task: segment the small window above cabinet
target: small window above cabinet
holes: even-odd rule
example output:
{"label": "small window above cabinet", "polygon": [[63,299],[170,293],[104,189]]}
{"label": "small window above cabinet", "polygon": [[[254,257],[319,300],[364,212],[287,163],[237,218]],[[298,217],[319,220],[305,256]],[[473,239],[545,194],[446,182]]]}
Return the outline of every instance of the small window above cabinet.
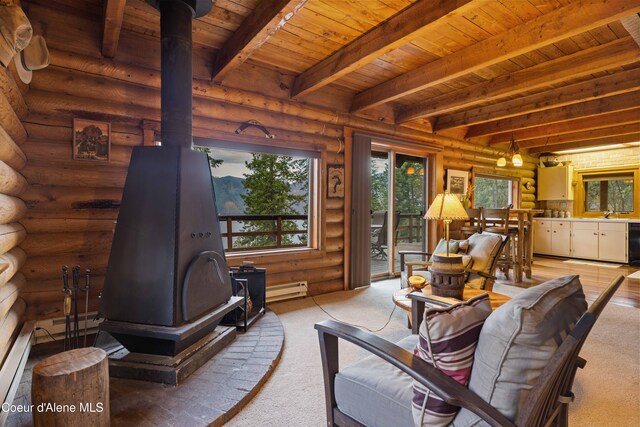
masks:
{"label": "small window above cabinet", "polygon": [[567,166],[556,166],[552,167],[538,168],[538,200],[574,200],[574,192],[572,183],[573,177],[573,167],[569,165]]}

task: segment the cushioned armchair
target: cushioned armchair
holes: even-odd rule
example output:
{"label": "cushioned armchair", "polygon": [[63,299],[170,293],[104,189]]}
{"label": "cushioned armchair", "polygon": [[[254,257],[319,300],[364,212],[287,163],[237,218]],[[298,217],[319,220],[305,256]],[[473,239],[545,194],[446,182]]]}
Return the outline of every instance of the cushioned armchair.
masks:
{"label": "cushioned armchair", "polygon": [[[467,387],[412,352],[419,342],[422,346],[423,334],[410,336],[395,344],[369,333],[345,324],[329,320],[316,324],[322,357],[328,426],[414,426],[416,387],[427,388],[446,404],[462,408],[453,419],[452,426],[490,425],[495,426],[519,426],[568,425],[568,404],[573,401],[572,386],[577,369],[586,363],[578,354],[598,316],[624,279],[621,275],[606,289],[588,310],[578,276],[566,276],[528,289],[489,315],[481,326]],[[338,338],[362,347],[373,354],[344,369],[339,369]],[[450,307],[451,312],[464,304]],[[429,316],[427,324],[434,320]]]}
{"label": "cushioned armchair", "polygon": [[[495,273],[499,257],[509,239],[508,235],[501,235],[490,233],[475,233],[466,240],[460,241],[451,241],[450,251],[463,254],[463,262],[467,276],[465,280],[465,286],[477,289],[485,289],[491,291],[496,278]],[[430,281],[430,274],[427,268],[431,265],[431,261],[415,261],[405,262],[405,256],[410,255],[419,255],[431,257],[432,253],[417,251],[400,251],[401,277],[401,287],[407,287],[410,275],[421,275]],[[433,253],[446,252],[446,241],[441,240]]]}

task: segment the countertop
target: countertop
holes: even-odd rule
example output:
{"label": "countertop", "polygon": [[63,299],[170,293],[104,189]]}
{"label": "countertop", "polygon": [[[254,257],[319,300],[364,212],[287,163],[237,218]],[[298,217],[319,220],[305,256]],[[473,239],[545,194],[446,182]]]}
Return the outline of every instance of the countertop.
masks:
{"label": "countertop", "polygon": [[534,220],[539,220],[562,221],[577,221],[600,222],[617,222],[636,223],[640,223],[640,218],[608,218],[610,219],[602,218],[573,218],[575,217],[567,218],[552,218],[539,216],[534,218]]}

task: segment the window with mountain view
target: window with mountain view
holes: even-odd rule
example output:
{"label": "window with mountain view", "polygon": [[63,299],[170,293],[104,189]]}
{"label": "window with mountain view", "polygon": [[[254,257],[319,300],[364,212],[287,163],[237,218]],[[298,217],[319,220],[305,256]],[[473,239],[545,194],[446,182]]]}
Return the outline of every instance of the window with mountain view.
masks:
{"label": "window with mountain view", "polygon": [[241,151],[237,149],[200,147],[199,149],[208,153],[212,169],[213,181],[224,244],[227,251],[257,250],[302,247],[310,247],[310,238],[309,215],[313,198],[310,185],[314,162],[313,156],[305,156],[303,151],[271,150],[276,152],[259,152],[253,147],[252,151]]}

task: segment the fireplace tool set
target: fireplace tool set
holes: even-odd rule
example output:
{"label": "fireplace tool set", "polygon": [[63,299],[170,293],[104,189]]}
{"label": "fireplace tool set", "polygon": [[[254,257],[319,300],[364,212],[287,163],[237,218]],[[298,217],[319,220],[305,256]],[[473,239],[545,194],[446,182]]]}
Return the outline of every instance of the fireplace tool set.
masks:
{"label": "fireplace tool set", "polygon": [[88,305],[89,299],[90,279],[91,269],[85,269],[85,280],[84,287],[80,287],[80,266],[76,266],[72,267],[72,284],[69,286],[68,268],[65,264],[62,268],[62,273],[64,301],[65,329],[64,346],[64,351],[79,348],[80,348],[80,333],[79,322],[78,301],[81,297],[80,292],[84,292],[85,307],[84,316],[84,322],[83,347],[86,347],[87,342]]}

